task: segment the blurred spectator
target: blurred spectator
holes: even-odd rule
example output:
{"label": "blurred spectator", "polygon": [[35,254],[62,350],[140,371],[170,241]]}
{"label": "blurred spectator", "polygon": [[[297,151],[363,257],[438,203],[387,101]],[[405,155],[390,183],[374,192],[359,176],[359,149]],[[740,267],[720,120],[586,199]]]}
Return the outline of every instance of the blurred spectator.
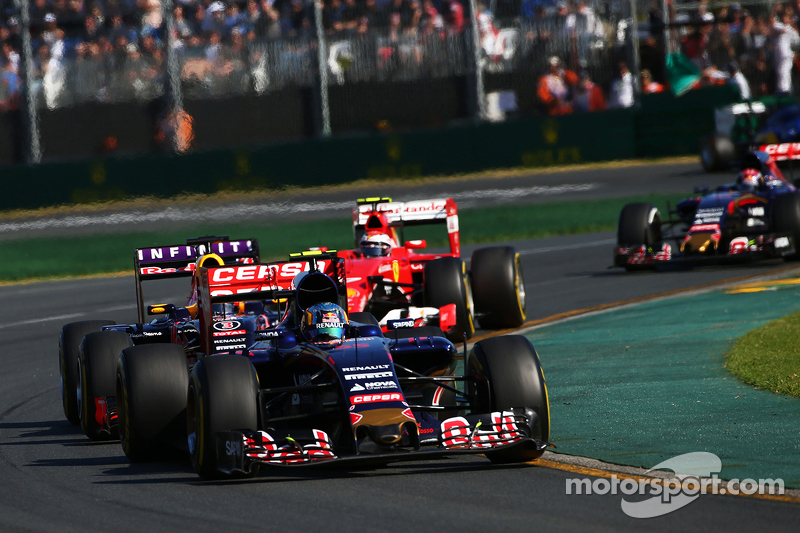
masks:
{"label": "blurred spectator", "polygon": [[601,88],[591,81],[588,71],[582,71],[579,81],[575,90],[575,95],[573,101],[574,111],[579,112],[588,112],[601,111],[606,109],[606,103]]}
{"label": "blurred spectator", "polygon": [[194,30],[191,25],[184,16],[184,11],[182,6],[174,6],[173,12],[174,28],[177,35],[182,41],[194,34]]}
{"label": "blurred spectator", "polygon": [[21,85],[21,81],[11,62],[7,61],[3,66],[0,75],[0,111],[6,111],[18,108],[20,91]]}
{"label": "blurred spectator", "polygon": [[201,29],[203,33],[210,34],[214,32],[221,36],[225,34],[226,30],[225,19],[225,5],[220,1],[215,1],[209,5],[205,12],[201,25]]}
{"label": "blurred spectator", "polygon": [[710,13],[700,14],[700,24],[692,30],[692,31],[683,41],[684,53],[701,71],[710,64],[707,51],[709,36],[713,28],[714,17]]}
{"label": "blurred spectator", "polygon": [[323,10],[323,25],[328,35],[336,37],[344,30],[343,11],[343,7],[340,0],[328,0]]}
{"label": "blurred spectator", "polygon": [[465,27],[464,8],[458,0],[443,0],[442,6],[444,19],[447,26],[447,30],[449,34],[454,35],[462,33]]}
{"label": "blurred spectator", "polygon": [[255,14],[257,7],[255,0],[249,0],[246,15],[256,31],[257,34],[262,35],[271,40],[279,39],[281,34],[280,21],[280,14],[274,5],[273,0],[262,0],[260,13],[257,17]]}
{"label": "blurred spectator", "polygon": [[539,78],[537,94],[540,102],[546,114],[551,115],[560,115],[572,113],[572,105],[570,101],[570,88],[576,85],[578,81],[577,75],[573,72],[563,68],[560,60],[556,55],[549,59],[550,71]]}
{"label": "blurred spectator", "polygon": [[227,6],[225,10],[225,18],[224,22],[225,26],[225,31],[224,36],[229,37],[233,29],[237,27],[244,27],[246,19],[245,15],[241,13],[237,4],[232,0]]}
{"label": "blurred spectator", "polygon": [[729,77],[729,83],[735,85],[739,90],[741,100],[751,100],[751,92],[747,80],[740,70],[738,65],[734,60],[727,65]]}
{"label": "blurred spectator", "polygon": [[643,69],[640,74],[641,82],[641,90],[643,94],[648,94],[659,93],[664,91],[664,86],[661,84],[653,80],[651,72],[647,69]]}
{"label": "blurred spectator", "polygon": [[792,85],[791,74],[795,52],[794,48],[800,44],[800,38],[797,31],[794,27],[794,21],[789,10],[785,10],[780,17],[780,23],[776,17],[773,27],[773,34],[775,39],[774,50],[776,74],[776,89],[777,93],[792,94]]}
{"label": "blurred spectator", "polygon": [[102,28],[98,26],[96,17],[90,15],[84,16],[84,25],[81,37],[82,42],[96,42],[99,37],[103,34]]}
{"label": "blurred spectator", "polygon": [[618,62],[618,77],[612,83],[609,101],[609,108],[628,108],[634,106],[634,81],[633,76],[629,70],[627,64],[623,61]]}
{"label": "blurred spectator", "polygon": [[355,0],[345,0],[341,11],[342,19],[342,25],[344,30],[351,34],[355,33],[361,18],[363,15],[363,11],[361,7],[357,5]]}

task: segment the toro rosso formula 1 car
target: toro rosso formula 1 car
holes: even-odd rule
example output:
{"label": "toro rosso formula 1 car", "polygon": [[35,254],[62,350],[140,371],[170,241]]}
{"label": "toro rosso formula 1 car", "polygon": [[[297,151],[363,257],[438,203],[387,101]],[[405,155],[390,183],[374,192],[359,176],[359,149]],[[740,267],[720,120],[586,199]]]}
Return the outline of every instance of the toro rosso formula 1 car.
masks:
{"label": "toro rosso formula 1 car", "polygon": [[[377,464],[463,453],[480,453],[497,462],[522,462],[540,457],[548,443],[549,419],[547,392],[538,354],[524,336],[497,337],[478,342],[466,357],[464,374],[455,374],[457,349],[436,327],[393,329],[386,336],[367,314],[345,312],[346,288],[343,259],[320,251],[307,253],[299,261],[199,268],[198,314],[201,346],[196,363],[189,362],[177,345],[157,344],[124,348],[116,364],[120,437],[126,455],[135,462],[155,457],[165,442],[188,449],[194,469],[205,479],[255,475],[259,468],[323,465]],[[284,302],[279,325],[255,333],[247,349],[219,350],[214,334],[240,328],[239,320],[221,320],[212,313],[215,305],[251,301]]]}
{"label": "toro rosso formula 1 car", "polygon": [[715,260],[742,258],[794,257],[800,244],[800,193],[786,181],[770,155],[764,152],[752,152],[742,157],[741,170],[737,182],[719,187],[713,192],[708,192],[707,187],[700,187],[695,190],[703,195],[684,199],[669,213],[670,218],[663,221],[657,207],[646,203],[626,204],[620,215],[618,229],[618,244],[614,251],[614,265],[632,270],[680,260],[698,261],[706,259]]}
{"label": "toro rosso formula 1 car", "polygon": [[[197,296],[195,280],[187,305],[179,307],[171,303],[144,306],[143,282],[170,278],[193,277],[198,265],[253,264],[259,261],[258,241],[254,240],[231,241],[226,237],[208,237],[187,240],[184,245],[135,249],[134,259],[138,320],[135,324],[119,325],[107,320],[86,321],[67,324],[62,328],[59,346],[59,362],[61,378],[63,408],[66,418],[74,424],[80,424],[86,435],[93,439],[106,439],[116,437],[117,427],[115,372],[117,358],[123,349],[133,345],[148,345],[156,343],[172,343],[190,362],[196,360],[196,353],[200,348],[200,336],[195,317]],[[227,306],[228,315],[236,315],[242,326],[234,331],[221,331],[214,339],[218,350],[235,347],[242,348],[252,341],[254,330],[267,328],[277,321],[278,314],[260,302],[250,302],[234,309],[232,305]],[[145,314],[157,316],[149,322],[145,322]],[[219,305],[218,314],[224,316],[225,308]]]}
{"label": "toro rosso formula 1 car", "polygon": [[[338,253],[345,259],[348,283],[348,307],[351,312],[368,312],[378,318],[379,324],[385,328],[388,321],[402,318],[414,321],[415,325],[438,325],[453,339],[460,339],[465,334],[469,337],[474,333],[476,317],[483,328],[509,328],[521,326],[526,317],[526,298],[521,257],[510,245],[478,249],[473,253],[469,271],[461,259],[458,216],[456,204],[452,198],[393,203],[390,198],[369,198],[358,200],[353,212],[353,224],[357,249]],[[404,240],[404,227],[433,224],[446,225],[450,252],[435,253],[422,251],[428,246],[425,240]]]}

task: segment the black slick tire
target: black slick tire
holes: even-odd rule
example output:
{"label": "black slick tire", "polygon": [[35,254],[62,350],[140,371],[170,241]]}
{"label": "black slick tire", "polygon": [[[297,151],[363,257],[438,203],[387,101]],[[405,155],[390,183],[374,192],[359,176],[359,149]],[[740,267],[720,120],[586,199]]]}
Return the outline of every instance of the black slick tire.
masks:
{"label": "black slick tire", "polygon": [[63,411],[67,420],[74,425],[80,424],[80,417],[77,402],[77,378],[79,351],[80,343],[86,334],[100,330],[102,326],[116,324],[112,320],[94,320],[70,323],[64,326],[61,331],[59,341],[59,366],[61,382],[61,391]]}
{"label": "black slick tire", "polygon": [[86,435],[93,440],[106,440],[119,437],[115,428],[111,432],[106,431],[103,422],[97,420],[95,399],[112,397],[116,396],[116,366],[117,360],[124,349],[132,345],[130,338],[127,333],[119,331],[100,331],[87,334],[81,343],[78,365],[78,406],[81,427]]}
{"label": "black slick tire", "polygon": [[524,323],[526,316],[526,298],[521,257],[510,245],[478,249],[473,253],[471,263],[471,281],[475,312],[479,316],[480,325],[485,328],[516,328]]}
{"label": "black slick tire", "polygon": [[786,259],[797,260],[800,256],[800,193],[795,192],[775,196],[772,207],[773,219],[773,226],[776,233],[788,234],[793,238],[795,251],[793,255],[784,257]]}
{"label": "black slick tire", "polygon": [[700,153],[701,165],[706,172],[713,172],[727,169],[736,156],[736,149],[730,138],[724,135],[714,134],[703,139]]}
{"label": "black slick tire", "polygon": [[187,408],[187,427],[191,460],[194,469],[203,479],[220,479],[228,476],[217,470],[217,442],[216,433],[220,431],[243,430],[256,430],[258,417],[257,412],[258,381],[254,367],[246,357],[236,355],[220,355],[200,359],[193,369],[190,378]]}
{"label": "black slick tire", "polygon": [[424,269],[424,289],[426,306],[439,308],[445,305],[456,304],[456,327],[447,337],[456,342],[462,340],[464,333],[469,339],[474,333],[474,329],[471,289],[467,281],[465,264],[458,258],[452,257],[445,257],[428,262]]}
{"label": "black slick tire", "polygon": [[[619,215],[617,241],[619,247],[644,246],[649,248],[661,246],[662,238],[660,213],[654,205],[644,202],[626,204]],[[638,265],[624,264],[624,268],[629,271],[648,269],[652,269],[654,265]]]}
{"label": "black slick tire", "polygon": [[[528,339],[520,335],[506,335],[478,341],[468,355],[465,366],[467,375],[473,378],[467,381],[467,388],[473,404],[473,411],[477,413],[485,413],[525,407],[533,410],[536,414],[536,421],[531,436],[541,441],[548,441],[550,433],[549,401],[544,375],[537,352]],[[521,462],[535,459],[541,456],[542,452],[528,449],[516,449],[513,454],[486,454],[493,462]]]}
{"label": "black slick tire", "polygon": [[152,344],[129,347],[123,350],[117,362],[116,373],[117,406],[120,439],[124,453],[132,462],[143,462],[161,458],[165,449],[164,443],[168,435],[185,433],[185,415],[188,384],[188,370],[185,352],[181,346],[170,344]]}

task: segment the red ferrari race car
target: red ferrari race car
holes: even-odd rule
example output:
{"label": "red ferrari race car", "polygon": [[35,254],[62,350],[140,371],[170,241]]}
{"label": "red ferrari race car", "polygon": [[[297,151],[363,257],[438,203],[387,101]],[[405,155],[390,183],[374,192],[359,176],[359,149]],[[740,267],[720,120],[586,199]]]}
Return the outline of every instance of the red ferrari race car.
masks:
{"label": "red ferrari race car", "polygon": [[[457,204],[452,198],[401,202],[394,202],[389,198],[367,198],[358,200],[353,212],[353,223],[357,249],[339,252],[339,257],[345,258],[348,290],[347,304],[350,312],[370,312],[385,330],[389,320],[405,319],[413,320],[415,326],[426,325],[439,326],[452,339],[471,337],[475,330],[475,319],[485,328],[514,328],[523,324],[526,316],[526,299],[521,258],[512,246],[498,246],[479,249],[472,254],[469,270],[461,257]],[[426,240],[404,240],[404,229],[415,225],[446,224],[450,251],[426,252]]]}

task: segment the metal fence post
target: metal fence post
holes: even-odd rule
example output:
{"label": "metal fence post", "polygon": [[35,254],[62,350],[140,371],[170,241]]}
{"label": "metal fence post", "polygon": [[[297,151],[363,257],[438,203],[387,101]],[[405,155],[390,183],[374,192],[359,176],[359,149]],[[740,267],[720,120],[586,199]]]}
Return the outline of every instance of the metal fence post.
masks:
{"label": "metal fence post", "polygon": [[328,94],[327,47],[323,25],[322,0],[312,0],[314,5],[315,21],[318,49],[318,63],[321,117],[322,125],[321,135],[328,138],[331,134],[330,113]]}
{"label": "metal fence post", "polygon": [[26,163],[35,164],[41,161],[41,149],[38,122],[38,114],[36,106],[36,96],[33,91],[33,57],[30,32],[29,0],[20,0],[18,4],[20,13],[20,19],[22,34],[22,54],[20,67],[23,72],[23,90],[22,121],[24,144],[23,150]]}
{"label": "metal fence post", "polygon": [[180,67],[175,49],[174,20],[171,0],[161,0],[161,9],[166,28],[166,48],[165,52],[167,73],[165,92],[167,100],[168,115],[176,122],[170,130],[169,144],[172,152],[181,153],[187,149],[180,140],[179,125],[182,119],[183,103],[182,90],[180,76]]}
{"label": "metal fence post", "polygon": [[479,121],[485,120],[486,114],[486,104],[483,73],[483,68],[480,61],[481,57],[480,33],[477,18],[477,4],[476,0],[469,0],[471,29],[472,33],[471,45],[473,53],[472,56],[475,78],[474,79],[474,110],[476,114],[475,119]]}
{"label": "metal fence post", "polygon": [[634,99],[634,107],[638,108],[641,102],[640,71],[640,55],[639,51],[638,22],[638,16],[636,2],[638,0],[630,0],[631,10],[631,16],[632,20],[630,42],[632,49],[632,65],[630,70],[633,77]]}

